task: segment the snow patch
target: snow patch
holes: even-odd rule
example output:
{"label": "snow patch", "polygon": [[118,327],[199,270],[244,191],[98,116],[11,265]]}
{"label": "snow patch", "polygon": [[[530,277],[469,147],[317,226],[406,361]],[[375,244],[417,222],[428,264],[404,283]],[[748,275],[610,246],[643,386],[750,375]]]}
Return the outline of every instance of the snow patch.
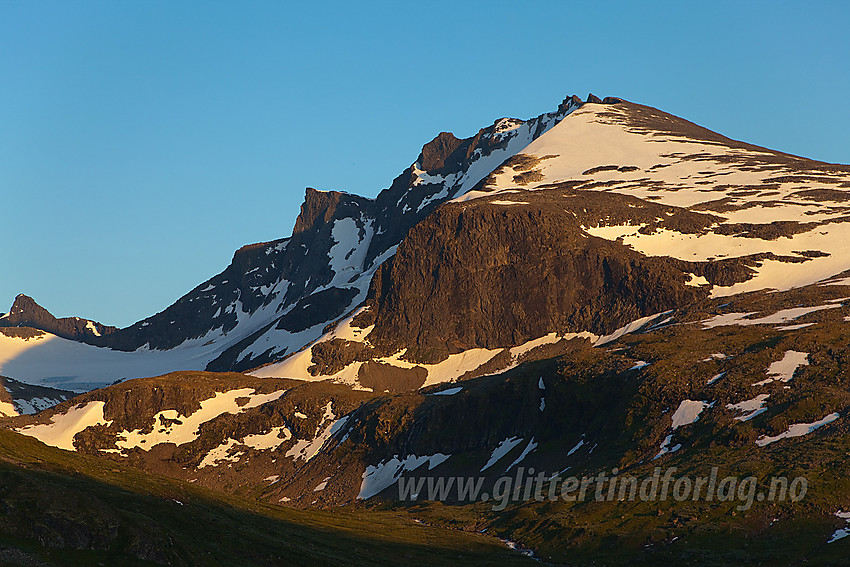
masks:
{"label": "snow patch", "polygon": [[700,415],[704,409],[712,407],[714,403],[710,403],[703,401],[683,400],[672,416],[672,429],[675,430],[680,427],[691,424],[697,421]]}
{"label": "snow patch", "polygon": [[735,404],[726,404],[728,409],[739,412],[748,412],[742,415],[736,417],[733,419],[740,421],[748,421],[766,411],[765,404],[770,395],[768,394],[761,394],[752,399]]}
{"label": "snow patch", "polygon": [[840,413],[836,412],[826,416],[822,419],[811,423],[802,423],[790,425],[788,430],[776,436],[761,436],[755,441],[760,448],[780,440],[786,438],[798,437],[806,435],[825,425],[831,423],[840,417]]}
{"label": "snow patch", "polygon": [[672,310],[657,314],[652,315],[635,320],[622,327],[610,334],[599,338],[594,341],[594,346],[601,346],[616,340],[627,334],[635,332],[643,328],[649,324],[662,318],[672,313]]}
{"label": "snow patch", "polygon": [[780,381],[784,383],[791,381],[797,368],[808,365],[808,353],[790,350],[786,352],[781,360],[771,363],[767,370],[769,378],[752,384],[754,386],[761,386],[776,381]]}
{"label": "snow patch", "polygon": [[672,440],[673,435],[671,434],[666,436],[661,445],[659,451],[653,458],[653,460],[660,458],[664,454],[676,452],[681,448],[681,444],[676,444],[675,446],[669,447]]}
{"label": "snow patch", "polygon": [[721,378],[726,375],[725,371],[712,376],[706,383],[706,385],[710,385],[714,383]]}
{"label": "snow patch", "polygon": [[0,401],[0,417],[11,417],[19,415],[18,410],[14,404],[9,402],[4,401]]}
{"label": "snow patch", "polygon": [[332,402],[327,402],[322,420],[317,427],[313,440],[297,440],[295,444],[287,452],[285,456],[290,457],[294,460],[303,459],[305,462],[310,460],[317,455],[328,439],[329,439],[344,427],[350,417],[345,416],[340,419],[336,419],[332,409]]}
{"label": "snow patch", "polygon": [[46,398],[46,397],[26,399],[13,399],[12,402],[20,415],[31,415],[55,406],[66,400],[64,396],[60,399]]}
{"label": "snow patch", "polygon": [[538,445],[533,436],[528,444],[518,458],[506,468],[506,472],[512,468],[513,466],[518,464],[524,460],[526,456],[538,446]]}
{"label": "snow patch", "polygon": [[449,396],[454,395],[462,391],[464,389],[461,387],[453,387],[437,392],[430,393],[429,395]]}
{"label": "snow patch", "polygon": [[850,512],[845,512],[839,511],[835,513],[835,516],[839,518],[844,519],[847,525],[843,528],[838,529],[832,534],[831,538],[827,542],[828,544],[844,538],[850,535]]}
{"label": "snow patch", "polygon": [[504,440],[493,450],[489,459],[485,465],[479,470],[482,472],[494,465],[524,439],[517,437],[509,437]]}
{"label": "snow patch", "polygon": [[252,448],[256,450],[266,450],[275,449],[293,436],[286,426],[274,427],[269,433],[249,435],[238,440],[234,439],[229,439],[207,453],[198,467],[199,469],[208,466],[216,466],[221,460],[238,461],[243,452],[238,452],[230,455],[230,450],[237,446],[244,446]]}
{"label": "snow patch", "polygon": [[712,328],[720,326],[728,326],[732,325],[745,326],[763,324],[783,324],[796,319],[807,314],[827,309],[838,308],[842,305],[831,304],[808,307],[802,307],[786,309],[781,310],[771,315],[755,319],[749,319],[748,317],[758,312],[740,313],[732,313],[717,315],[709,319],[702,321],[704,328]]}
{"label": "snow patch", "polygon": [[51,416],[51,423],[45,424],[30,425],[16,430],[17,432],[37,439],[47,445],[71,451],[75,451],[74,438],[77,434],[90,427],[102,425],[109,426],[113,422],[104,419],[103,411],[105,403],[101,401],[93,401],[85,404],[76,405],[65,412]]}
{"label": "snow patch", "polygon": [[406,471],[413,471],[427,462],[429,471],[445,461],[452,456],[439,453],[435,454],[423,456],[409,455],[401,459],[396,455],[386,463],[382,462],[376,465],[368,465],[362,476],[362,480],[357,499],[364,500],[376,495],[390,486]]}
{"label": "snow patch", "polygon": [[[698,420],[702,411],[713,406],[714,402],[710,403],[703,401],[683,400],[674,413],[672,417],[672,432],[680,427],[694,423]],[[672,433],[665,437],[661,445],[658,453],[653,458],[653,460],[658,458],[665,454],[674,452],[681,448],[681,444],[670,447],[673,435]]]}

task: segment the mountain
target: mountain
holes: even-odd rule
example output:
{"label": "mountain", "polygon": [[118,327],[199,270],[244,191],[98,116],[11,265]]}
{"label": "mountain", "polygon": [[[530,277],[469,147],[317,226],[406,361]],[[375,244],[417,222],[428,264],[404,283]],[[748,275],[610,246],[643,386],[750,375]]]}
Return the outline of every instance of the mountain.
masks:
{"label": "mountain", "polygon": [[[76,336],[28,298],[18,298],[0,333],[0,372],[21,382],[76,390],[76,395],[41,395],[58,403],[36,414],[1,418],[10,439],[31,438],[103,466],[122,467],[268,506],[376,513],[391,510],[434,528],[493,534],[551,564],[832,565],[844,561],[850,526],[850,484],[842,477],[847,457],[850,401],[850,257],[843,243],[849,235],[850,166],[825,163],[738,142],[646,105],[592,96],[566,99],[554,112],[530,120],[502,119],[465,141],[443,132],[425,146],[415,162],[374,199],[308,189],[291,237],[239,249],[230,266],[160,313],[129,327]],[[754,479],[751,493],[736,485],[723,497],[649,500],[622,495],[578,501],[539,492],[540,483],[562,477],[651,479],[663,468],[690,479]],[[804,480],[804,497],[775,499],[764,489],[777,479]],[[514,483],[513,499],[498,491],[506,479]],[[432,481],[457,483],[440,492]]]}
{"label": "mountain", "polygon": [[631,323],[700,299],[768,288],[786,289],[824,279],[850,268],[850,259],[842,253],[850,169],[737,142],[656,109],[612,98],[586,104],[571,96],[554,111],[531,120],[502,119],[465,141],[443,132],[425,146],[415,162],[374,199],[308,189],[291,238],[241,248],[225,271],[198,286],[163,312],[121,330],[92,325],[99,332],[70,338],[32,301],[17,301],[8,323],[34,327],[51,333],[35,340],[0,338],[0,371],[20,380],[82,391],[129,377],[151,376],[174,370],[253,371],[254,375],[334,380],[367,388],[382,382],[388,366],[412,388],[512,366],[519,353],[538,345],[581,336],[593,341]]}
{"label": "mountain", "polygon": [[[124,329],[98,328],[101,336],[60,333],[34,301],[16,300],[14,312],[0,319],[0,325],[29,326],[51,333],[34,340],[0,338],[0,371],[29,381],[83,391],[132,376],[151,376],[179,369],[246,370],[290,355],[323,335],[323,329],[363,301],[375,269],[391,255],[410,229],[450,198],[466,192],[499,165],[581,106],[579,98],[567,98],[555,111],[530,120],[502,119],[464,140],[444,132],[424,146],[416,161],[373,199],[333,191],[323,192],[308,188],[291,237],[272,242],[245,246],[236,252],[230,265],[220,274],[203,283],[162,312]],[[75,366],[69,368],[67,360],[75,360]]]}

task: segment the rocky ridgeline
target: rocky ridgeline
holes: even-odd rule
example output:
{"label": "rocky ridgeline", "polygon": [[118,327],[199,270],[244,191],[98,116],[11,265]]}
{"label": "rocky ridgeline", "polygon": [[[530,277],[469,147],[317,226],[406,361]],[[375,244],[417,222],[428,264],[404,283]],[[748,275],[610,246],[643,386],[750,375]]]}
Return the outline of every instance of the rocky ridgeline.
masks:
{"label": "rocky ridgeline", "polygon": [[32,298],[20,293],[15,299],[8,313],[0,319],[0,327],[27,327],[48,332],[63,338],[92,344],[96,344],[105,336],[113,333],[119,329],[115,327],[107,326],[97,322],[77,317],[56,318]]}
{"label": "rocky ridgeline", "polygon": [[[363,299],[371,277],[357,280],[387,258],[412,228],[458,192],[479,180],[469,169],[475,164],[484,176],[490,171],[481,167],[482,162],[492,169],[583,104],[574,96],[566,99],[555,111],[529,120],[503,119],[463,140],[444,132],[424,146],[416,161],[373,199],[335,191],[320,191],[308,188],[291,237],[247,246],[236,252],[230,265],[221,273],[204,282],[163,311],[121,330],[74,318],[57,320],[27,296],[20,296],[13,309],[15,315],[0,319],[0,325],[41,329],[69,339],[129,352],[141,348],[170,349],[189,340],[205,337],[232,345],[207,367],[211,370],[245,370],[290,354],[292,348],[271,348],[246,357],[254,340],[271,328],[295,333],[320,324],[332,322]],[[340,236],[334,236],[338,223],[348,223],[357,233],[358,262],[348,265],[345,258],[329,261]]]}

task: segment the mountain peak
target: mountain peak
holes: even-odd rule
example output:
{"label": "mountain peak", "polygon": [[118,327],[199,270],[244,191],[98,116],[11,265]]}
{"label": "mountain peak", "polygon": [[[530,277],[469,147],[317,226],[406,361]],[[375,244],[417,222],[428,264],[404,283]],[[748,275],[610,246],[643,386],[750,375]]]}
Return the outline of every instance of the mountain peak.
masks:
{"label": "mountain peak", "polygon": [[43,316],[53,317],[47,310],[40,305],[31,297],[22,293],[16,296],[9,312],[9,316],[28,317],[45,317]]}
{"label": "mountain peak", "polygon": [[[623,98],[607,96],[601,99],[595,95],[589,92],[586,103],[603,104],[614,104],[626,102]],[[572,98],[577,99],[577,96]]]}

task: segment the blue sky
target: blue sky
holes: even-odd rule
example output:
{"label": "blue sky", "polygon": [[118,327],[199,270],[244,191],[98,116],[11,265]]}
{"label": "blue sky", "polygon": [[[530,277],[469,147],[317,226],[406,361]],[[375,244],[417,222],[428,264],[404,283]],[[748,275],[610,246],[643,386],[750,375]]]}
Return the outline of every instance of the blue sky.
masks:
{"label": "blue sky", "polygon": [[443,129],[467,137],[502,116],[530,117],[551,110],[567,95],[612,95],[655,106],[737,139],[826,161],[850,163],[850,35],[850,2],[572,2],[315,3],[210,1],[64,2],[0,0],[0,311],[6,310],[17,293],[28,293],[58,316],[79,315],[122,327],[162,309],[228,264],[234,250],[245,244],[289,236],[306,186],[375,195],[416,158],[422,145]]}

